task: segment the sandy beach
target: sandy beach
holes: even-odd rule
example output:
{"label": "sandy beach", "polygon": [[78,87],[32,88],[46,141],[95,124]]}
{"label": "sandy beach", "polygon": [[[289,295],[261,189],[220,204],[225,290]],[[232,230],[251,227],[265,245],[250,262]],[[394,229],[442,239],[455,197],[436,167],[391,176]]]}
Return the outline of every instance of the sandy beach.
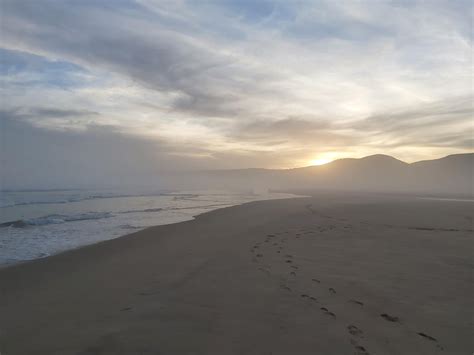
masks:
{"label": "sandy beach", "polygon": [[426,200],[407,197],[327,193],[320,193],[307,198],[254,202],[202,214],[192,221],[151,228],[120,238],[0,270],[0,351],[2,355],[41,354],[53,355],[82,354],[325,354],[471,354],[473,350],[473,210],[471,202]]}

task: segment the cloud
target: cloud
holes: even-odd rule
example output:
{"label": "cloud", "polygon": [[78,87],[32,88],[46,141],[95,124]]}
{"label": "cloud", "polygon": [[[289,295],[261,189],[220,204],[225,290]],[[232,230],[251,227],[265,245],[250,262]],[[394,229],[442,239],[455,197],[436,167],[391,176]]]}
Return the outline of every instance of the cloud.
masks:
{"label": "cloud", "polygon": [[471,96],[452,98],[419,106],[414,108],[374,115],[367,118],[351,126],[364,131],[373,137],[383,137],[388,141],[392,140],[389,147],[412,146],[423,146],[427,147],[446,146],[455,147],[463,149],[472,149],[472,144],[469,146],[468,142],[472,142],[472,116],[473,112]]}
{"label": "cloud", "polygon": [[[24,50],[63,58],[89,68],[98,68],[127,77],[153,90],[178,93],[179,97],[174,100],[176,109],[191,109],[196,114],[202,112],[209,115],[209,108],[213,107],[219,113],[219,103],[234,101],[238,98],[232,93],[239,89],[239,81],[236,77],[243,68],[229,68],[235,60],[230,54],[218,53],[207,45],[179,32],[163,28],[144,16],[138,19],[98,8],[84,6],[79,3],[67,4],[47,1],[41,4],[32,2],[28,3],[6,2],[5,6],[10,15],[5,20],[3,38],[12,46],[21,37]],[[32,25],[37,31],[27,31]]]}
{"label": "cloud", "polygon": [[[459,69],[459,61],[469,62],[472,51],[455,42],[466,40],[461,29],[453,22],[442,21],[442,27],[451,30],[450,41],[422,20],[441,19],[443,13],[437,14],[428,6],[412,7],[371,6],[339,5],[323,2],[317,5],[305,5],[291,18],[285,19],[281,29],[271,30],[270,23],[263,27],[248,23],[223,11],[222,21],[208,29],[210,15],[204,14],[191,5],[178,7],[184,16],[189,16],[189,24],[166,13],[163,4],[148,2],[148,9],[155,9],[153,17],[140,6],[119,6],[117,10],[101,6],[102,2],[92,3],[46,1],[41,3],[5,1],[4,8],[9,14],[3,26],[3,40],[10,46],[20,46],[25,50],[66,59],[89,68],[98,68],[127,77],[153,90],[175,92],[178,96],[171,105],[177,110],[205,116],[246,116],[266,109],[287,114],[294,108],[310,111],[317,109],[304,97],[311,94],[315,102],[338,106],[336,98],[351,104],[350,96],[359,88],[359,94],[372,95],[376,92],[386,101],[389,94],[402,102],[413,101],[419,93],[411,93],[414,85],[426,95],[434,96],[432,84],[436,77],[427,80],[419,74],[441,75]],[[242,33],[240,37],[229,37],[213,32],[213,28],[222,28],[224,23],[237,32]],[[402,16],[421,22],[420,35],[410,35],[411,27]],[[388,22],[380,21],[372,12],[382,15],[395,14]],[[340,35],[342,31],[359,34],[363,41]],[[222,7],[204,6],[213,16]],[[445,51],[432,55],[439,45],[445,45]],[[244,3],[242,11],[247,14],[250,4]],[[328,111],[345,115],[344,109]],[[298,32],[290,29],[298,26],[306,30]],[[413,77],[400,78],[400,73],[406,73]],[[401,41],[396,33],[409,37]],[[289,100],[294,101],[291,108],[285,103]],[[326,30],[328,25],[341,30]],[[360,95],[360,101],[371,99]],[[468,81],[459,82],[467,88]],[[353,27],[364,28],[360,32]],[[381,40],[381,32],[387,32]]]}
{"label": "cloud", "polygon": [[236,167],[252,166],[287,167],[307,164],[316,155],[330,152],[336,156],[356,156],[383,152],[411,161],[472,149],[472,126],[469,116],[472,111],[472,14],[470,1],[350,2],[316,1],[299,2],[273,1],[191,1],[119,0],[112,5],[109,1],[21,1],[5,0],[0,4],[2,13],[0,46],[3,107],[25,126],[43,133],[95,137],[99,126],[113,128],[114,136],[132,142],[147,142],[151,157],[159,149],[159,164],[175,164],[161,157],[173,156],[181,167],[228,167],[230,158]]}
{"label": "cloud", "polygon": [[195,159],[187,158],[186,154],[191,153],[196,154],[196,149],[190,151],[184,146],[174,146],[166,142],[134,135],[121,133],[116,127],[90,124],[83,130],[54,131],[31,125],[26,117],[17,112],[9,112],[1,111],[0,115],[1,141],[0,158],[2,162],[1,179],[1,188],[47,188],[92,187],[96,186],[105,187],[126,185],[137,186],[159,186],[164,183],[160,179],[163,172],[187,169],[196,169],[201,166],[195,163]]}
{"label": "cloud", "polygon": [[270,151],[260,151],[249,149],[216,151],[208,149],[205,145],[197,146],[193,143],[177,142],[121,132],[120,127],[101,125],[90,122],[80,130],[54,130],[31,124],[28,113],[2,110],[0,114],[0,159],[2,166],[0,177],[0,189],[29,188],[113,187],[128,186],[155,187],[161,188],[171,186],[167,177],[170,173],[207,169],[244,167],[249,166],[268,166],[269,162],[278,158],[289,160],[294,153],[289,151],[284,154]]}
{"label": "cloud", "polygon": [[237,140],[251,142],[260,142],[263,144],[271,143],[271,145],[280,144],[310,144],[321,148],[338,147],[350,145],[355,143],[354,137],[343,132],[343,128],[326,120],[319,120],[291,117],[285,119],[273,121],[269,120],[258,120],[238,126],[229,136]]}
{"label": "cloud", "polygon": [[98,113],[96,112],[85,110],[75,110],[71,109],[65,110],[66,109],[49,108],[39,107],[31,109],[28,113],[29,116],[38,117],[74,117],[83,116],[98,115]]}

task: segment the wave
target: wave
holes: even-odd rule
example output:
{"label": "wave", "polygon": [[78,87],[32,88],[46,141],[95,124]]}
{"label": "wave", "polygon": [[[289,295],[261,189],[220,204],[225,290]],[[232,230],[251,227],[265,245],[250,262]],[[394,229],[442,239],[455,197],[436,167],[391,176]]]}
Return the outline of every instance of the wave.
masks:
{"label": "wave", "polygon": [[166,211],[183,210],[196,209],[200,209],[205,208],[203,209],[218,207],[226,206],[230,206],[230,204],[228,203],[220,203],[218,204],[202,205],[183,207],[172,207],[158,208],[154,208],[138,210],[130,210],[119,212],[120,214],[139,213],[148,213]]}
{"label": "wave", "polygon": [[116,198],[125,197],[130,197],[135,195],[92,195],[90,196],[79,196],[71,197],[60,199],[42,200],[22,201],[16,202],[12,202],[0,201],[0,208],[19,206],[32,205],[41,205],[60,204],[64,204],[77,202],[98,199]]}
{"label": "wave", "polygon": [[221,204],[202,205],[193,206],[185,207],[172,207],[165,209],[168,210],[181,210],[200,209],[208,209],[212,208],[228,206],[232,206],[232,204],[226,203],[219,203]]}
{"label": "wave", "polygon": [[144,229],[143,228],[142,226],[136,226],[129,224],[123,224],[125,225],[121,225],[120,228],[130,230]]}
{"label": "wave", "polygon": [[155,212],[159,212],[163,210],[163,208],[149,208],[151,209],[135,210],[130,210],[119,212],[123,214],[134,213],[146,213]]}
{"label": "wave", "polygon": [[[61,224],[71,222],[89,220],[95,220],[113,217],[116,215],[110,212],[109,212],[88,212],[72,215],[68,215],[54,214],[35,218],[23,219],[0,223],[0,227],[5,227],[22,228],[30,226],[41,226],[55,224]],[[208,209],[231,206],[227,203],[223,203],[221,204],[215,204],[195,206],[181,207],[155,208],[117,212],[118,214],[141,213],[154,213],[164,211],[189,210],[198,209]]]}
{"label": "wave", "polygon": [[63,215],[57,214],[51,215],[35,218],[25,219],[1,223],[0,227],[8,227],[21,228],[29,226],[40,226],[52,224],[60,224],[70,222],[89,220],[96,220],[105,218],[109,218],[115,216],[111,213],[107,212],[90,212],[73,215]]}
{"label": "wave", "polygon": [[167,196],[173,196],[173,200],[177,201],[178,200],[185,200],[194,199],[200,196],[201,195],[195,194],[188,194],[182,193],[184,194],[170,194]]}
{"label": "wave", "polygon": [[59,200],[57,201],[38,201],[18,202],[10,202],[0,201],[0,208],[12,207],[16,206],[33,205],[52,204],[63,204],[71,202],[75,202],[74,201],[66,200]]}
{"label": "wave", "polygon": [[[120,194],[121,193],[95,193],[79,195],[75,193],[69,196],[48,195],[41,198],[29,200],[25,200],[24,196],[16,194],[24,194],[29,192],[8,192],[5,194],[14,194],[16,195],[3,197],[0,193],[0,208],[4,208],[17,206],[34,205],[64,204],[90,200],[115,198],[136,197],[168,196],[173,198],[175,200],[181,200],[192,199],[201,196],[197,194],[179,193],[174,193],[160,192]],[[149,210],[144,212],[150,212]]]}

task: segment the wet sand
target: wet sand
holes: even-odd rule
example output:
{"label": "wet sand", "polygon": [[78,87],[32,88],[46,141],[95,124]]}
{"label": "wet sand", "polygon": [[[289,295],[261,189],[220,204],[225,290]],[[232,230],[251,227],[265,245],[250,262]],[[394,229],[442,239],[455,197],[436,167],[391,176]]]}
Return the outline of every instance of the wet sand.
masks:
{"label": "wet sand", "polygon": [[199,216],[193,221],[151,228],[114,240],[0,270],[0,351],[2,355],[33,354],[322,354],[467,354],[473,353],[473,205],[465,202],[425,200],[406,197],[327,193],[308,198],[255,202],[214,211]]}

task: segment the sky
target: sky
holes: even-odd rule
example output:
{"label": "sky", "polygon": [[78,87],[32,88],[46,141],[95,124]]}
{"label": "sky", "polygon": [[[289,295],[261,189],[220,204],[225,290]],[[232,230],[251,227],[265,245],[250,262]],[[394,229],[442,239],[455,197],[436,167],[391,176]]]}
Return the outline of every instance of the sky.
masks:
{"label": "sky", "polygon": [[260,167],[269,168],[290,168],[324,163],[338,158],[357,157],[382,153],[410,162],[473,151],[473,4],[470,0],[388,1],[278,1],[217,0],[213,1],[102,0],[0,0],[0,94],[1,184],[3,188],[13,186],[62,186],[93,185],[107,181],[117,185],[129,183],[144,184],[153,180],[163,171]]}

